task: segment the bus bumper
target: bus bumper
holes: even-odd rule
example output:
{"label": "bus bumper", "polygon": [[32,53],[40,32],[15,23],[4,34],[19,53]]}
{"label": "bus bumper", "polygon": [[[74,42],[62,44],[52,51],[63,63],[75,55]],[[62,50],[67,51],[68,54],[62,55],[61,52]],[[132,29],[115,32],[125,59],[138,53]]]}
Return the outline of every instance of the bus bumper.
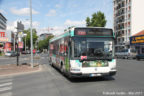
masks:
{"label": "bus bumper", "polygon": [[83,77],[101,77],[108,76],[112,76],[116,75],[117,71],[111,71],[108,73],[90,73],[86,74],[80,73],[70,73],[70,77],[76,78]]}

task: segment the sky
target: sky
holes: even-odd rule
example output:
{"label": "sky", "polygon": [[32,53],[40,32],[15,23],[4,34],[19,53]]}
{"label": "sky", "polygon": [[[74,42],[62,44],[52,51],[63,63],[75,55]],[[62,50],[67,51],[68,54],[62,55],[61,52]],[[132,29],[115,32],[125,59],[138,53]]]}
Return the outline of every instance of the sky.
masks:
{"label": "sky", "polygon": [[[38,35],[42,33],[48,33],[48,29],[52,29],[54,30],[49,30],[49,32],[55,34],[55,35],[63,33],[63,30],[71,26],[75,26],[79,27],[87,25],[86,24],[85,20],[87,16],[91,17],[92,14],[99,11],[103,12],[105,14],[107,22],[106,27],[111,28],[113,28],[113,0],[32,0],[32,14],[33,28],[36,28],[37,30]],[[13,31],[14,30],[13,28],[14,22],[18,21],[22,21],[25,26],[25,29],[29,28],[29,22],[30,18],[29,13],[29,0],[0,0],[0,11],[7,19],[7,30]]]}

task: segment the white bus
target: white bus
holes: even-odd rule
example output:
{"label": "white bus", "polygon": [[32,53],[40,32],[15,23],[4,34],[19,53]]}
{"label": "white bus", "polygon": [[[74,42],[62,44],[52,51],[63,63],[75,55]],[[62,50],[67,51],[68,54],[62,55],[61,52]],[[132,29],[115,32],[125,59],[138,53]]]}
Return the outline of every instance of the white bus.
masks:
{"label": "white bus", "polygon": [[76,27],[68,30],[68,31],[61,35],[55,37],[50,40],[49,55],[49,61],[51,65],[56,67],[61,70],[60,71],[66,75],[71,78],[74,77],[88,77],[107,76],[111,76],[115,75],[117,71],[116,68],[116,60],[114,57],[114,51],[115,53],[114,46],[114,42],[115,36],[112,30],[112,29],[105,28],[89,27]]}

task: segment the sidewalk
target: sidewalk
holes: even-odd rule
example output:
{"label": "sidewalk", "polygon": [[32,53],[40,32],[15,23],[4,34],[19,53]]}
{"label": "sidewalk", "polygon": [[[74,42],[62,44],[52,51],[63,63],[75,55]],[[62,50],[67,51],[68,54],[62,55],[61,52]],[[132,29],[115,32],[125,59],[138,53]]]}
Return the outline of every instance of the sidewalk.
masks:
{"label": "sidewalk", "polygon": [[19,75],[28,73],[37,72],[41,71],[41,65],[37,64],[36,65],[35,63],[33,68],[29,65],[31,64],[22,64],[18,66],[15,64],[9,64],[7,65],[0,65],[0,76],[4,76],[15,75]]}

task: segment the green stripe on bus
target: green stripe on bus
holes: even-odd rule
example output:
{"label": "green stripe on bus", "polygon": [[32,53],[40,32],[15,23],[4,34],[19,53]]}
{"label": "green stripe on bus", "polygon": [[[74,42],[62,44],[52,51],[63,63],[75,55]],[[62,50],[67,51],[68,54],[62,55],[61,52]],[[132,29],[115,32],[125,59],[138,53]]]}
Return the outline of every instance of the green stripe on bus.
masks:
{"label": "green stripe on bus", "polygon": [[75,35],[77,37],[111,37],[115,38],[112,36],[93,36],[87,35],[83,36]]}
{"label": "green stripe on bus", "polygon": [[70,33],[71,37],[75,36],[74,35],[74,31],[73,29]]}
{"label": "green stripe on bus", "polygon": [[55,57],[57,56],[53,54],[52,56]]}
{"label": "green stripe on bus", "polygon": [[113,60],[109,62],[115,62],[115,59],[111,59]]}

